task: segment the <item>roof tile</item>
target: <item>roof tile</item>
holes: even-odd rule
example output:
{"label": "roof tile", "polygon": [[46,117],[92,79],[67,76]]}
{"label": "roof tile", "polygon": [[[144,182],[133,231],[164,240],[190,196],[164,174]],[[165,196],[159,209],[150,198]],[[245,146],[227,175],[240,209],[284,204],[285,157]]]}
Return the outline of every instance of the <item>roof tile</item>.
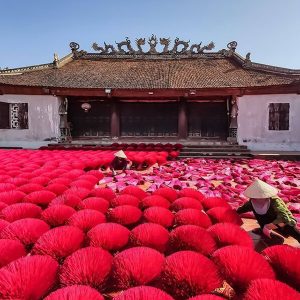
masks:
{"label": "roof tile", "polygon": [[292,76],[267,73],[262,71],[252,70],[245,69],[229,58],[209,58],[164,59],[119,59],[113,58],[96,60],[86,59],[82,59],[74,60],[58,69],[52,68],[28,72],[18,75],[12,75],[8,76],[0,75],[0,84],[6,84],[28,86],[56,87],[75,88],[106,88],[135,89],[192,88],[196,89],[201,88],[247,87],[256,87],[278,85],[287,85],[292,83],[296,78]]}

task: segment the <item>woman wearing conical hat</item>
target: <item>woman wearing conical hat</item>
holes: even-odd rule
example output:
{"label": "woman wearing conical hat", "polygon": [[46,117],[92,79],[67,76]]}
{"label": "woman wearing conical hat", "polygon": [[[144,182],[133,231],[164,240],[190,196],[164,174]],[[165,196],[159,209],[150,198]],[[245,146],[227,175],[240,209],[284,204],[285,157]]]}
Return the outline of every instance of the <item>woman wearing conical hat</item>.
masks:
{"label": "woman wearing conical hat", "polygon": [[272,186],[258,179],[257,179],[245,190],[244,195],[251,199],[236,210],[239,213],[243,213],[251,211],[253,212],[264,234],[269,237],[272,229],[281,228],[281,231],[292,236],[300,243],[300,231],[296,227],[296,220],[283,201],[277,196],[278,190]]}
{"label": "woman wearing conical hat", "polygon": [[121,170],[122,172],[129,168],[131,163],[131,162],[127,160],[127,157],[125,153],[121,150],[115,153],[114,154],[115,158],[113,160],[110,165],[110,168],[112,172],[112,176],[113,174],[114,176],[118,173],[115,171],[119,171]]}

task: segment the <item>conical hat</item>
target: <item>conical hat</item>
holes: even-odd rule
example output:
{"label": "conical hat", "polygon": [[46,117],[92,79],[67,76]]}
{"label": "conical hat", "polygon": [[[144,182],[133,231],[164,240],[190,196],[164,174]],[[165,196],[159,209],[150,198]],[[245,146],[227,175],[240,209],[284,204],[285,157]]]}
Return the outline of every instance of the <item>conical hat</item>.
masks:
{"label": "conical hat", "polygon": [[244,195],[249,198],[257,198],[255,199],[269,198],[277,195],[278,194],[278,190],[272,186],[258,179],[257,179],[244,191]]}
{"label": "conical hat", "polygon": [[121,158],[122,158],[126,159],[127,157],[123,151],[121,150],[119,151],[115,153],[114,152],[114,156]]}

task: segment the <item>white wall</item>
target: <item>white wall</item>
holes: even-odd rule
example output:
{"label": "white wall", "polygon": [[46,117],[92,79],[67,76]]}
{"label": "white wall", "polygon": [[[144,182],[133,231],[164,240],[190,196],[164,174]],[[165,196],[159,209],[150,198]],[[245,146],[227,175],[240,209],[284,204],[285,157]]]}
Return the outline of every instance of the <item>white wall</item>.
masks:
{"label": "white wall", "polygon": [[49,144],[49,141],[45,141],[45,139],[56,138],[59,136],[59,117],[58,110],[61,98],[50,95],[0,95],[0,102],[15,103],[28,103],[28,124],[29,129],[0,129],[0,147],[12,147],[17,146],[27,148],[35,148]]}
{"label": "white wall", "polygon": [[[300,151],[300,95],[295,94],[275,95],[246,95],[237,99],[238,107],[238,128],[237,137],[239,145],[246,145],[252,150],[271,150],[294,151]],[[61,98],[48,95],[0,95],[0,102],[15,103],[28,103],[28,115],[29,129],[0,129],[0,147],[10,147],[17,146],[27,148],[36,148],[50,143],[44,139],[56,138],[59,137],[59,119],[58,110]],[[268,119],[269,115],[268,108],[270,103],[290,103],[290,124],[288,131],[268,131]]]}
{"label": "white wall", "polygon": [[[238,98],[237,102],[238,104],[238,143],[242,145],[247,145],[250,150],[271,150],[294,151],[300,151],[300,95],[294,94],[275,94],[273,95],[249,95]],[[278,131],[270,130],[268,129],[269,123],[269,112],[268,108],[270,103],[290,103],[289,130]]]}

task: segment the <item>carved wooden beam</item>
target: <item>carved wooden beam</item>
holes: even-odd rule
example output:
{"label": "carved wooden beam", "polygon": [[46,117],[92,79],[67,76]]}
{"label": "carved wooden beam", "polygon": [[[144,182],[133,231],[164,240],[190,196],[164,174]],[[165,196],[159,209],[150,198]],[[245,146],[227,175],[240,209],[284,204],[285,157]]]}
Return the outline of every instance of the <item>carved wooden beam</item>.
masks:
{"label": "carved wooden beam", "polygon": [[46,95],[84,97],[102,97],[106,100],[110,97],[119,98],[144,99],[151,99],[185,97],[191,99],[197,99],[197,97],[238,96],[249,95],[278,94],[299,93],[299,85],[276,86],[260,87],[230,88],[215,88],[193,89],[116,89],[112,88],[109,97],[105,90],[104,88],[95,89],[71,88],[29,87],[27,86],[0,85],[0,90],[3,94],[36,95]]}

